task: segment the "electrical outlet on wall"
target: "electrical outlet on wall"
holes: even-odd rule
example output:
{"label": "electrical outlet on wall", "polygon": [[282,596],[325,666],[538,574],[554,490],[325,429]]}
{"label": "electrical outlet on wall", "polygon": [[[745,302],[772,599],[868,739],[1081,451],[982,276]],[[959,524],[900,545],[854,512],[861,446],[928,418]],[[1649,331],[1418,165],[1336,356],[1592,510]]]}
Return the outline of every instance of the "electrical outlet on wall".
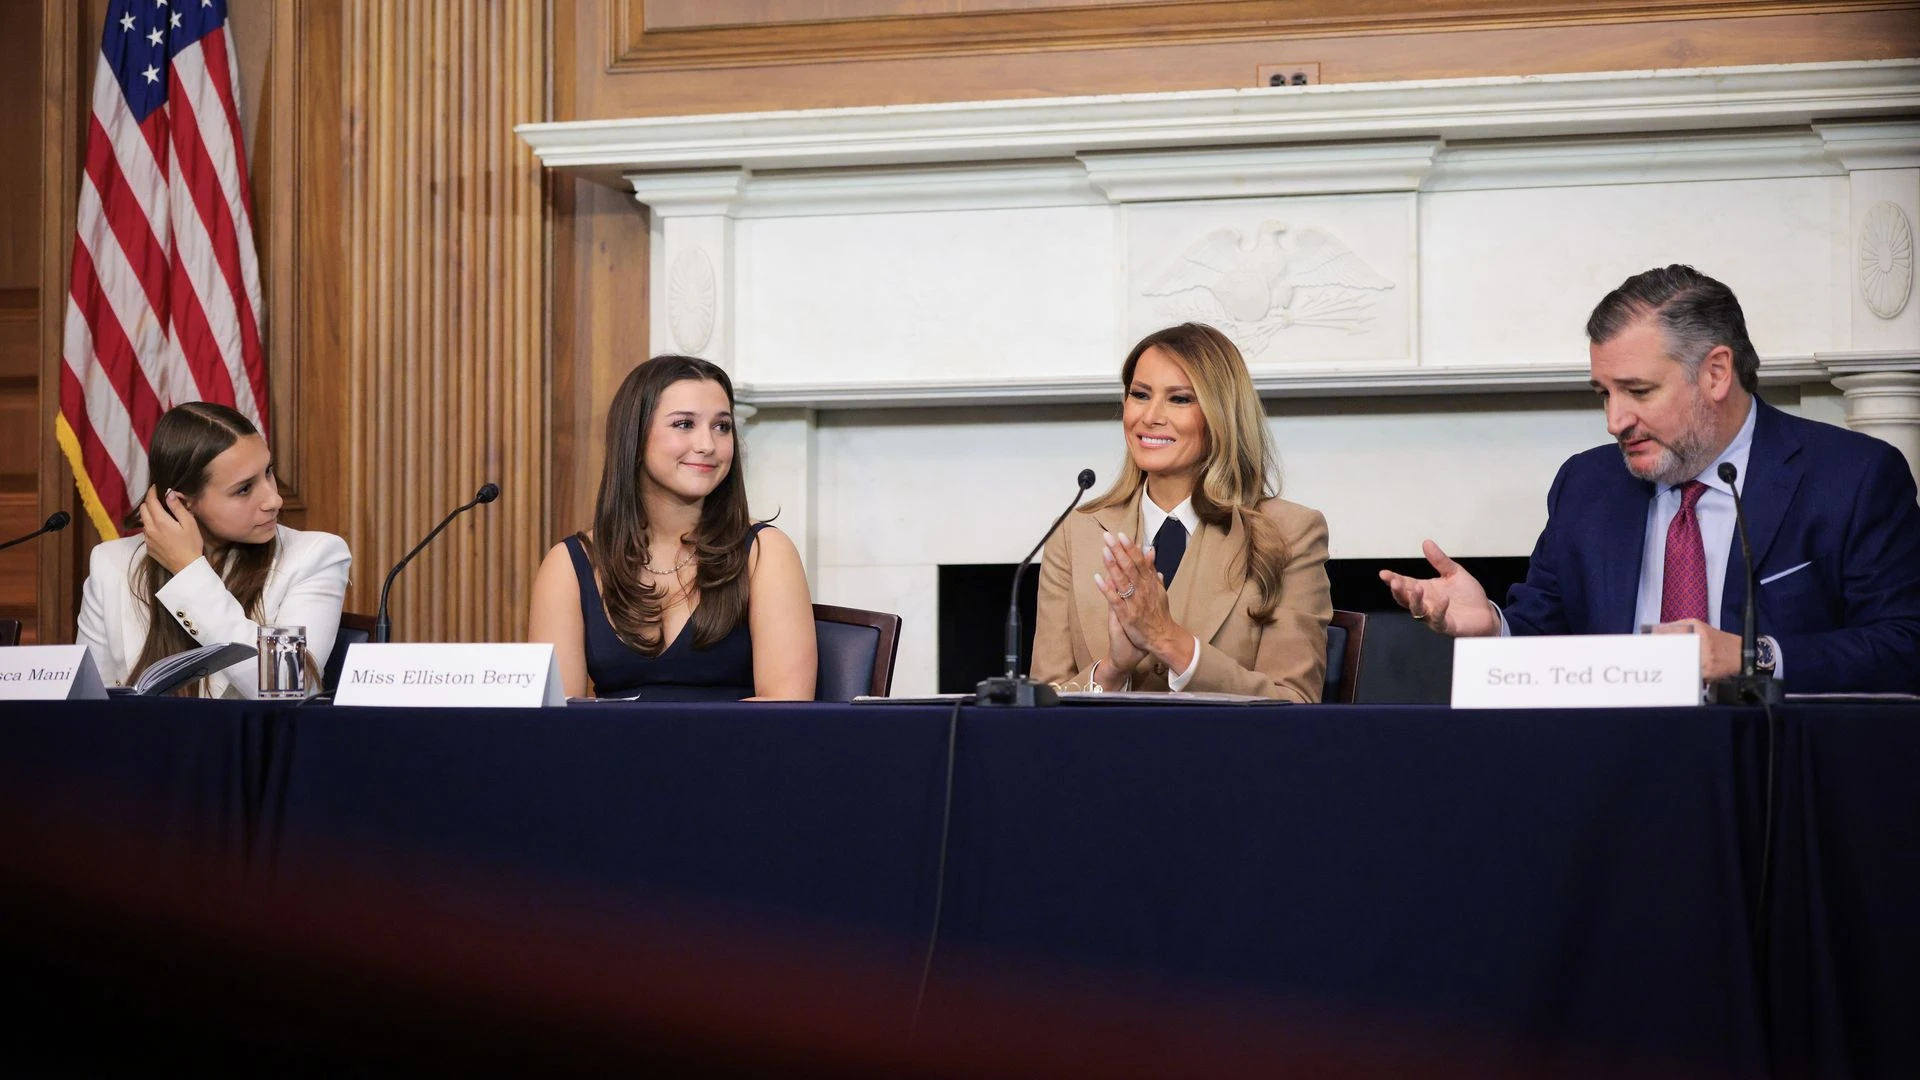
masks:
{"label": "electrical outlet on wall", "polygon": [[1296,62],[1258,65],[1256,86],[1269,87],[1303,86],[1318,84],[1320,80],[1320,65],[1316,62]]}

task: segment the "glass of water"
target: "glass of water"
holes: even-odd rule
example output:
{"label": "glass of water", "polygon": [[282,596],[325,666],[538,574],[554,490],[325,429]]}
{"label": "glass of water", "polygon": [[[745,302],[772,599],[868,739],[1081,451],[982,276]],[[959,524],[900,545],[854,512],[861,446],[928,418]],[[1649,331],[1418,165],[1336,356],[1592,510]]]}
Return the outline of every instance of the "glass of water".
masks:
{"label": "glass of water", "polygon": [[308,673],[307,631],[305,626],[261,625],[258,635],[258,678],[259,696],[263,699],[298,699],[307,697],[314,691]]}

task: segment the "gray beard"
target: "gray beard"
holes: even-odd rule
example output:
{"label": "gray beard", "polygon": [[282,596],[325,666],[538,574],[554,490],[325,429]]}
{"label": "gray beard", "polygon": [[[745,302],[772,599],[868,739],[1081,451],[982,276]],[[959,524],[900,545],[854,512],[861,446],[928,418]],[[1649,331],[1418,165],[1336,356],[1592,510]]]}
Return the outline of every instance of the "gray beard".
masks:
{"label": "gray beard", "polygon": [[1637,469],[1621,449],[1630,473],[1640,479],[1663,485],[1674,485],[1693,479],[1712,462],[1717,453],[1711,443],[1714,416],[1710,406],[1701,397],[1696,399],[1693,422],[1691,428],[1672,443],[1660,443],[1661,453],[1650,469]]}
{"label": "gray beard", "polygon": [[1652,467],[1644,471],[1635,467],[1631,460],[1626,461],[1629,471],[1640,479],[1663,485],[1676,485],[1695,478],[1711,461],[1713,455],[1695,440],[1690,439],[1671,445],[1662,444],[1661,454]]}

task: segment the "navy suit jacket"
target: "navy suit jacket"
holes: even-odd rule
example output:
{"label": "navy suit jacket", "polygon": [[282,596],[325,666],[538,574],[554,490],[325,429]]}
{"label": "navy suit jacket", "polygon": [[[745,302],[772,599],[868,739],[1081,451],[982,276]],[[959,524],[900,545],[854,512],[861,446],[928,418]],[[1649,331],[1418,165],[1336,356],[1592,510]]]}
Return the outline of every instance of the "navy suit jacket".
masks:
{"label": "navy suit jacket", "polygon": [[[1772,636],[1779,645],[1785,688],[1794,692],[1899,691],[1920,693],[1920,512],[1913,475],[1901,454],[1881,440],[1830,425],[1791,416],[1756,399],[1757,415],[1746,474],[1739,482],[1754,556],[1756,581],[1779,576],[1758,588],[1758,633]],[[1513,634],[1633,633],[1648,510],[1656,485],[1632,476],[1615,444],[1577,454],[1562,466],[1548,494],[1549,520],[1534,550],[1526,580],[1511,589],[1504,613]],[[1738,631],[1746,592],[1737,529],[1732,542],[1718,625]]]}

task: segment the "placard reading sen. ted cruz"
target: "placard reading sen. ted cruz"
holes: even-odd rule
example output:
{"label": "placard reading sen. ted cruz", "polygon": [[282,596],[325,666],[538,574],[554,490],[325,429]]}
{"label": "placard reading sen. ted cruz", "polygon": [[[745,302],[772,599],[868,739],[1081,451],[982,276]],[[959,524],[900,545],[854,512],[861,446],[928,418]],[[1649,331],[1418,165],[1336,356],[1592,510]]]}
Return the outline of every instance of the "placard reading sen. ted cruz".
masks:
{"label": "placard reading sen. ted cruz", "polygon": [[334,700],[339,706],[436,707],[479,708],[560,706],[565,705],[552,644],[483,643],[389,644],[358,643],[349,647]]}
{"label": "placard reading sen. ted cruz", "polygon": [[1455,643],[1451,705],[1456,708],[1585,708],[1698,705],[1702,701],[1699,637],[1689,634],[1637,634],[1460,638]]}

